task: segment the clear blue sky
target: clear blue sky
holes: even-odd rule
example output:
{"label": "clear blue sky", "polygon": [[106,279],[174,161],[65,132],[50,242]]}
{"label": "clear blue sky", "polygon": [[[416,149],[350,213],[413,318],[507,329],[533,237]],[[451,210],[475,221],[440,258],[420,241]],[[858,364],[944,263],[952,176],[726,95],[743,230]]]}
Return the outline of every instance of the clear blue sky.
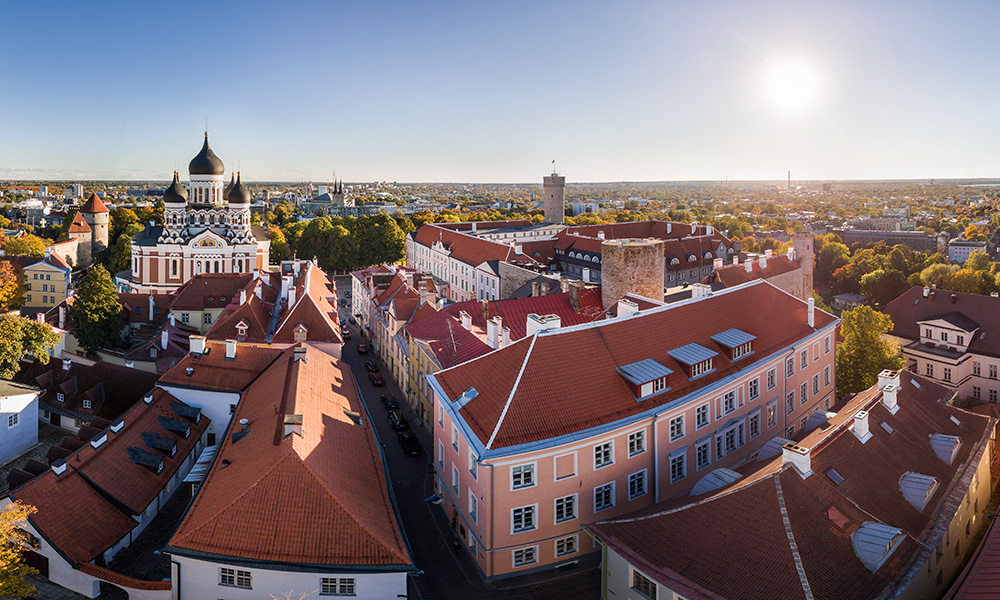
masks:
{"label": "clear blue sky", "polygon": [[[166,179],[175,167],[183,173],[199,148],[206,117],[213,146],[230,171],[239,165],[249,180],[323,181],[334,171],[346,181],[536,182],[549,171],[552,158],[569,181],[782,179],[790,168],[794,179],[1000,177],[1000,48],[995,41],[1000,2],[755,1],[527,2],[409,2],[0,2],[0,179]],[[799,108],[787,108],[780,95],[798,93],[798,80],[768,96],[769,70],[790,60],[803,64],[816,93]]]}

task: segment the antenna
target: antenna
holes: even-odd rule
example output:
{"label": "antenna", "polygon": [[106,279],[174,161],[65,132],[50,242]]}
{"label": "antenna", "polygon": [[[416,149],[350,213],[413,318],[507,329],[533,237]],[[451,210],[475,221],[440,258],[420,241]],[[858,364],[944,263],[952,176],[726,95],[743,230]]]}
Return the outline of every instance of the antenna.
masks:
{"label": "antenna", "polygon": [[552,173],[555,174],[556,174],[556,161],[554,158],[552,161]]}
{"label": "antenna", "polygon": [[208,130],[208,118],[206,114],[205,119],[205,130],[207,136]]}

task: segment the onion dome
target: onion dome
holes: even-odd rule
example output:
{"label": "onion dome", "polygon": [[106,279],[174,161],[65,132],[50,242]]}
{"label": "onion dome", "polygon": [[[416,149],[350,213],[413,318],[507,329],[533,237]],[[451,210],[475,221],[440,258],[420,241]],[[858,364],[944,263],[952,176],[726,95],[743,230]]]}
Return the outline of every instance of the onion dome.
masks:
{"label": "onion dome", "polygon": [[179,180],[179,176],[177,171],[175,171],[172,184],[165,190],[163,197],[164,203],[187,203],[188,195],[186,190]]}
{"label": "onion dome", "polygon": [[235,186],[236,183],[235,178],[235,172],[231,176],[231,181],[228,186],[224,189],[223,200],[228,202],[230,193]]}
{"label": "onion dome", "polygon": [[240,176],[237,174],[237,179],[234,187],[230,191],[228,197],[228,202],[231,204],[246,204],[250,203],[251,197],[249,190],[242,184]]}
{"label": "onion dome", "polygon": [[207,131],[203,146],[199,154],[190,161],[189,166],[189,174],[194,175],[224,175],[224,164],[212,150],[209,144]]}

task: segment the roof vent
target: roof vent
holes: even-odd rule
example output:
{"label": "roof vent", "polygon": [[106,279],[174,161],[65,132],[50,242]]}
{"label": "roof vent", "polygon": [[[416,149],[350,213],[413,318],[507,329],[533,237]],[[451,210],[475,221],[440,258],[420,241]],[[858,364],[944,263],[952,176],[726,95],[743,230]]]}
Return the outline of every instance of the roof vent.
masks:
{"label": "roof vent", "polygon": [[117,434],[122,430],[124,426],[124,421],[122,417],[110,425],[110,430]]}
{"label": "roof vent", "polygon": [[194,371],[193,367],[186,367],[185,371],[187,376],[192,376]]}
{"label": "roof vent", "polygon": [[249,419],[243,418],[239,419],[239,424],[241,428],[241,430],[245,430],[249,428],[250,423]]}
{"label": "roof vent", "polygon": [[142,432],[142,438],[147,447],[161,451],[170,456],[175,456],[177,449],[176,441],[170,438],[163,437],[156,433],[148,432]]}
{"label": "roof vent", "polygon": [[143,399],[146,404],[150,404],[152,402],[153,398],[153,394],[152,392],[148,392],[148,393],[144,395]]}
{"label": "roof vent", "polygon": [[102,432],[90,440],[91,446],[96,449],[103,445],[107,440],[107,433],[102,431]]}
{"label": "roof vent", "polygon": [[938,480],[933,477],[913,472],[906,472],[900,477],[899,482],[900,490],[906,500],[919,511],[922,511],[938,487]]}
{"label": "roof vent", "polygon": [[134,368],[134,361],[130,360],[126,360],[125,363],[125,367],[128,368]]}
{"label": "roof vent", "polygon": [[145,467],[154,473],[158,474],[163,471],[164,466],[162,457],[149,452],[140,448],[130,447],[126,451],[131,462]]}
{"label": "roof vent", "polygon": [[62,369],[65,370],[70,370],[70,369],[72,365],[72,361],[68,358],[64,358],[63,360],[62,358]]}
{"label": "roof vent", "polygon": [[286,414],[284,417],[284,436],[294,433],[302,437],[303,414]]}
{"label": "roof vent", "polygon": [[798,445],[793,442],[787,442],[782,447],[782,464],[791,464],[800,475],[804,479],[812,475],[810,449]]}
{"label": "roof vent", "polygon": [[190,436],[190,425],[184,421],[168,417],[159,416],[158,421],[163,429],[177,434],[186,439]]}
{"label": "roof vent", "polygon": [[851,535],[852,543],[856,556],[868,570],[874,573],[880,568],[905,537],[904,532],[900,529],[869,520],[863,524]]}

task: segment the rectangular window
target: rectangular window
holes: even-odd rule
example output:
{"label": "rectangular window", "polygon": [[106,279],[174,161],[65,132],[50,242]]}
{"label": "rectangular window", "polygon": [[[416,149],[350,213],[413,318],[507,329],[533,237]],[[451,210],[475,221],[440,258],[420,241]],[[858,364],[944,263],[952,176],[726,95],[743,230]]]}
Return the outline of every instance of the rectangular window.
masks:
{"label": "rectangular window", "polygon": [[749,419],[749,435],[750,439],[756,438],[760,433],[760,412],[758,411],[751,415]]}
{"label": "rectangular window", "polygon": [[952,369],[948,367],[944,367],[943,370],[943,377],[944,381],[949,382],[952,380]]}
{"label": "rectangular window", "polygon": [[638,431],[630,434],[628,439],[629,443],[629,457],[643,453],[645,450],[645,431]]}
{"label": "rectangular window", "polygon": [[974,377],[975,376],[981,376],[981,363],[976,361],[975,360],[972,364],[972,369]]}
{"label": "rectangular window", "polygon": [[710,421],[709,410],[709,404],[705,404],[696,408],[696,429],[700,429],[708,425]]}
{"label": "rectangular window", "polygon": [[8,428],[13,428],[19,424],[19,413],[13,413],[8,415]]}
{"label": "rectangular window", "polygon": [[813,376],[812,384],[813,382],[813,395],[818,395],[820,391],[819,376],[818,373]]}
{"label": "rectangular window", "polygon": [[981,399],[981,391],[980,387],[977,386],[973,386],[972,391],[972,395],[974,399],[979,400]]}
{"label": "rectangular window", "polygon": [[789,377],[794,375],[794,366],[795,364],[794,357],[789,357],[786,361],[786,376]]}
{"label": "rectangular window", "polygon": [[564,538],[557,539],[555,543],[555,555],[558,557],[569,555],[577,552],[577,536],[572,536]]}
{"label": "rectangular window", "polygon": [[735,396],[735,391],[730,391],[724,395],[723,400],[723,410],[724,414],[728,414],[732,412],[736,409]]}
{"label": "rectangular window", "polygon": [[665,376],[660,378],[656,379],[652,382],[653,384],[653,391],[656,392],[663,391],[666,387],[666,380]]}
{"label": "rectangular window", "polygon": [[608,442],[594,447],[594,469],[613,464],[613,442]]}
{"label": "rectangular window", "polygon": [[189,324],[189,317],[190,319],[189,313],[182,313],[181,315],[181,319],[182,323],[187,324]]}
{"label": "rectangular window", "polygon": [[205,313],[203,316],[203,324],[211,324],[212,322],[212,317],[210,313]]}
{"label": "rectangular window", "polygon": [[459,490],[459,471],[457,467],[453,464],[452,473],[452,488],[457,494]]}
{"label": "rectangular window", "polygon": [[576,518],[576,501],[577,497],[576,494],[564,497],[555,499],[555,523],[562,523]]}
{"label": "rectangular window", "polygon": [[712,368],[712,359],[710,359],[701,362],[691,366],[691,378],[696,377],[701,375],[711,370]]}
{"label": "rectangular window", "polygon": [[320,595],[335,595],[356,596],[356,578],[351,578],[323,577],[321,581]]}
{"label": "rectangular window", "polygon": [[733,360],[737,359],[750,353],[751,349],[750,341],[733,349]]}
{"label": "rectangular window", "polygon": [[989,378],[994,380],[997,379],[997,366],[995,365],[989,365]]}
{"label": "rectangular window", "polygon": [[800,396],[799,401],[800,405],[805,404],[808,400],[808,383],[803,383],[800,387]]}
{"label": "rectangular window", "polygon": [[992,389],[990,390],[989,391],[989,402],[992,403],[997,403],[997,390],[993,389]]}
{"label": "rectangular window", "polygon": [[537,547],[531,547],[515,550],[513,553],[513,563],[514,567],[519,567],[537,563]]}
{"label": "rectangular window", "polygon": [[443,406],[439,406],[438,417],[438,421],[440,426],[443,426],[444,418],[444,411]]}
{"label": "rectangular window", "polygon": [[776,386],[776,369],[771,369],[767,371],[766,380],[768,390],[774,389]]}
{"label": "rectangular window", "polygon": [[243,588],[248,589],[252,589],[251,571],[240,570],[224,567],[220,569],[220,585],[226,586]]}
{"label": "rectangular window", "polygon": [[934,369],[933,368],[933,364],[931,363],[927,363],[926,366],[925,370],[926,376],[927,376],[932,378]]}
{"label": "rectangular window", "polygon": [[792,391],[787,394],[786,401],[786,414],[792,413],[795,409],[795,393],[796,392]]}
{"label": "rectangular window", "polygon": [[469,471],[474,479],[478,479],[478,463],[477,458],[470,448],[469,451],[468,461],[469,463]]}
{"label": "rectangular window", "polygon": [[825,368],[824,366],[824,387],[825,387],[829,386],[831,382],[830,373],[830,366],[826,366]]}
{"label": "rectangular window", "polygon": [[670,473],[671,483],[674,483],[686,477],[686,453],[680,454],[670,458]]}
{"label": "rectangular window", "polygon": [[598,512],[614,506],[614,482],[610,482],[594,488],[594,511]]}
{"label": "rectangular window", "polygon": [[749,382],[749,400],[752,401],[757,399],[760,395],[759,390],[759,379],[754,379]]}
{"label": "rectangular window", "polygon": [[646,484],[646,469],[638,472],[631,474],[628,481],[629,487],[629,500],[637,498],[646,494],[647,493]]}
{"label": "rectangular window", "polygon": [[715,435],[716,443],[716,458],[720,459],[734,452],[745,445],[745,421],[739,421],[722,430],[718,431]]}
{"label": "rectangular window", "polygon": [[804,369],[808,366],[808,350],[803,350],[800,354],[800,367]]}
{"label": "rectangular window", "polygon": [[521,507],[512,509],[512,533],[522,532],[532,530],[536,528],[536,517],[537,505]]}
{"label": "rectangular window", "polygon": [[535,486],[535,463],[519,465],[513,467],[511,472],[512,474],[512,489],[520,489]]}
{"label": "rectangular window", "polygon": [[826,337],[825,339],[824,337],[824,354],[828,354],[831,350],[831,341],[830,337]]}
{"label": "rectangular window", "polygon": [[459,432],[457,427],[453,426],[452,431],[452,444],[456,452],[459,448]]}
{"label": "rectangular window", "polygon": [[646,577],[634,568],[632,571],[632,578],[631,589],[645,597],[651,600],[656,600],[657,596],[657,584],[650,579]]}
{"label": "rectangular window", "polygon": [[960,335],[957,336],[957,341],[956,343],[960,346],[964,346],[964,336]]}
{"label": "rectangular window", "polygon": [[931,339],[933,339],[933,331],[929,328],[925,328],[924,337]]}
{"label": "rectangular window", "polygon": [[700,471],[711,464],[711,454],[710,447],[711,445],[709,440],[707,440],[698,443],[695,448],[696,460],[696,470]]}
{"label": "rectangular window", "polygon": [[437,451],[437,460],[439,467],[443,467],[443,463],[444,453],[443,443],[439,441]]}
{"label": "rectangular window", "polygon": [[469,514],[470,518],[473,522],[478,523],[478,500],[470,488],[469,490],[468,498],[469,510]]}
{"label": "rectangular window", "polygon": [[946,332],[941,332],[941,341],[947,342],[948,340],[948,333]]}
{"label": "rectangular window", "polygon": [[766,409],[767,423],[767,427],[770,429],[776,425],[776,408],[777,400],[772,400],[774,401],[769,402]]}
{"label": "rectangular window", "polygon": [[674,441],[684,437],[684,416],[682,415],[670,420],[669,428],[670,434],[670,441]]}

